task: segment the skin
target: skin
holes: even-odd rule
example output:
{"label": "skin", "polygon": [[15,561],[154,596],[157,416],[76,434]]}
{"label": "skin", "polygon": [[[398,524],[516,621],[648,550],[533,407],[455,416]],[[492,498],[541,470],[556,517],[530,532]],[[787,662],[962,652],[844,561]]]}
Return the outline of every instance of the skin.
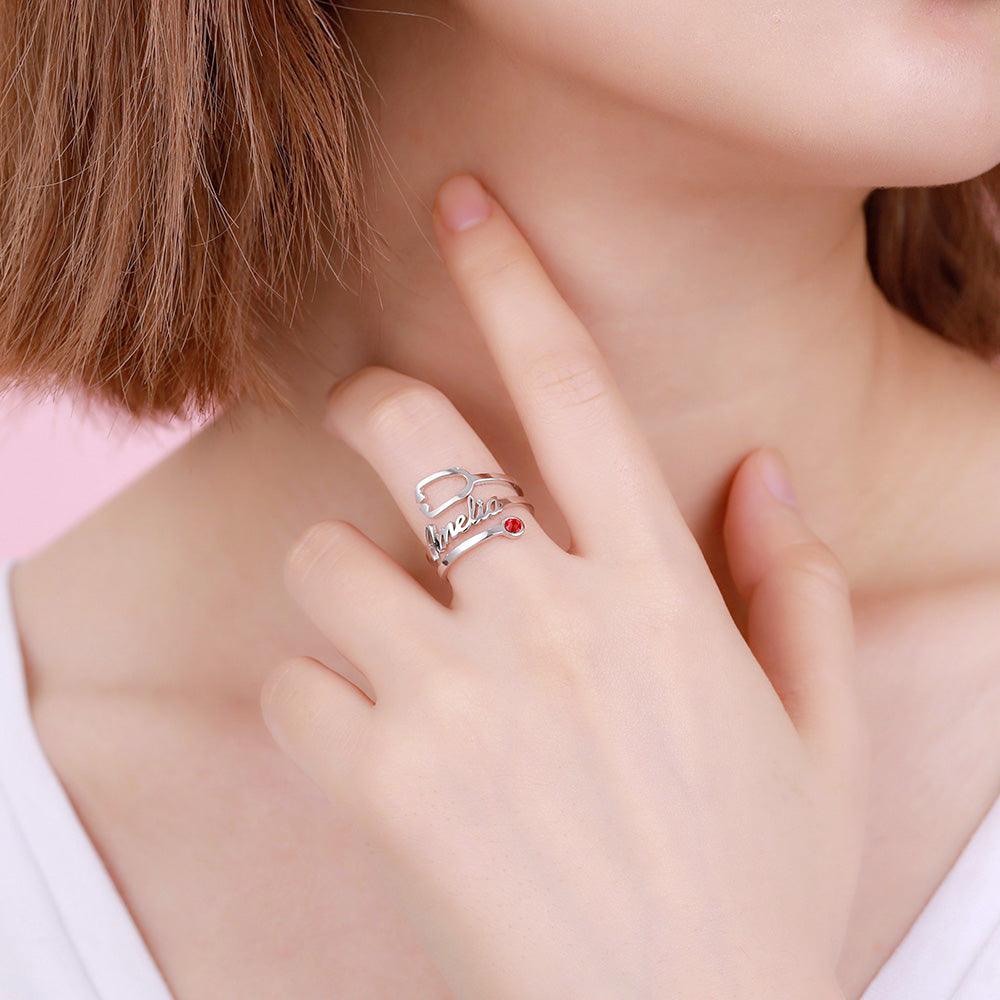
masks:
{"label": "skin", "polygon": [[[450,573],[454,595],[447,612],[371,541],[344,522],[323,522],[305,535],[289,558],[289,587],[315,623],[365,676],[374,701],[314,660],[291,661],[270,677],[262,693],[265,717],[279,741],[370,834],[384,853],[402,901],[455,995],[473,997],[839,996],[835,972],[855,883],[860,829],[859,723],[853,689],[853,625],[846,577],[832,553],[804,526],[780,460],[761,452],[744,462],[733,488],[725,527],[733,575],[748,604],[750,652],[732,619],[640,433],[591,339],[555,291],[509,220],[471,177],[446,183],[438,200],[440,239],[447,262],[508,386],[550,492],[562,509],[573,541],[571,554],[553,543],[527,510],[523,542],[457,562]],[[373,366],[336,386],[327,423],[374,466],[419,538],[427,519],[413,503],[412,485],[424,470],[451,460],[474,469],[495,469],[497,460],[441,394],[425,383]]]}
{"label": "skin", "polygon": [[[839,987],[857,997],[933,891],[1000,789],[997,602],[1000,598],[1000,391],[995,371],[910,325],[886,306],[865,271],[860,205],[871,185],[963,179],[997,161],[997,9],[985,3],[796,4],[793,11],[759,4],[734,19],[731,4],[637,4],[621,24],[589,5],[467,3],[414,9],[419,18],[357,13],[348,25],[383,97],[374,106],[387,153],[368,180],[372,217],[388,248],[367,277],[322,290],[298,331],[307,353],[294,352],[287,331],[274,331],[291,403],[287,414],[238,408],[61,540],[17,568],[15,596],[41,739],[178,997],[444,997],[448,978],[484,975],[475,930],[448,923],[458,889],[430,878],[399,879],[366,815],[340,795],[332,803],[274,746],[257,706],[263,680],[291,654],[308,654],[370,688],[327,633],[313,625],[282,583],[287,554],[310,524],[335,518],[355,524],[440,599],[449,601],[381,480],[346,442],[322,429],[331,384],[372,362],[435,387],[451,400],[497,459],[538,499],[538,519],[553,548],[574,543],[569,505],[551,495],[485,340],[434,248],[430,206],[443,177],[471,169],[500,200],[606,362],[634,424],[739,625],[750,619],[734,536],[726,546],[723,516],[754,478],[735,470],[763,444],[785,456],[805,527],[784,506],[768,506],[824,540],[840,560],[852,590],[859,643],[854,668],[870,784],[858,887],[848,919],[835,899],[851,868],[848,858],[831,866],[823,913],[801,928],[802,974],[823,977],[830,944],[842,930]],[[673,664],[698,621],[699,650],[734,634],[709,585],[665,641]],[[740,735],[767,741],[784,731],[784,763],[835,812],[837,800],[800,756],[801,729],[779,722]],[[615,575],[591,606],[573,590],[571,631],[586,635],[635,585]],[[406,888],[435,905],[433,926],[461,944],[456,955],[414,930]],[[714,708],[732,704],[730,648],[702,668]],[[728,812],[705,805],[717,857],[741,871]],[[752,889],[753,903],[781,933],[789,916],[770,894],[784,884],[779,872]],[[430,824],[403,847],[427,863],[441,855],[444,832]],[[469,555],[488,571],[530,550],[529,538]],[[774,829],[801,847],[816,814],[804,807]],[[326,726],[324,760],[352,759],[349,733]],[[378,657],[370,671],[405,690],[405,664]],[[511,713],[517,693],[491,667],[490,690]],[[763,959],[747,990],[792,973]],[[626,906],[613,911],[615,937],[636,946]],[[699,746],[716,731],[709,711],[691,729]],[[520,288],[501,335],[522,329]],[[753,817],[777,779],[761,768]],[[728,777],[728,758],[702,762],[715,779]],[[472,895],[462,902],[488,918],[498,910]],[[566,918],[584,913],[583,877]],[[531,677],[525,649],[510,677]],[[418,726],[400,697],[393,718]],[[700,976],[696,947],[681,976]],[[852,826],[849,807],[830,821]]]}

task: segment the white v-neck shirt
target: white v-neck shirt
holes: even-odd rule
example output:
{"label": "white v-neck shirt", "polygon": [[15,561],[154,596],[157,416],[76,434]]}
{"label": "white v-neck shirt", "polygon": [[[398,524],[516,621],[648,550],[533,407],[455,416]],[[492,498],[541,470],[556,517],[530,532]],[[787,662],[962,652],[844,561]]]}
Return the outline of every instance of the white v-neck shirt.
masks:
{"label": "white v-neck shirt", "polygon": [[[39,743],[30,712],[22,657],[9,595],[8,568],[0,567],[0,1000],[172,1000],[167,987],[130,914]],[[863,1000],[1000,1000],[1000,801],[993,808],[921,915],[865,994]]]}

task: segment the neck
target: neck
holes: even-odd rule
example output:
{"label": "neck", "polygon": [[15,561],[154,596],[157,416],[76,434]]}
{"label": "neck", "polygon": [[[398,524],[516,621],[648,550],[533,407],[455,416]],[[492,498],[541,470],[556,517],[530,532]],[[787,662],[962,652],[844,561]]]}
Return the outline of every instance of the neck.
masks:
{"label": "neck", "polygon": [[[818,501],[838,483],[853,483],[858,441],[880,357],[899,324],[875,287],[866,264],[862,190],[808,186],[753,149],[735,147],[520,59],[469,23],[362,13],[350,29],[379,87],[375,112],[385,151],[369,198],[375,227],[388,248],[359,288],[329,307],[312,340],[314,358],[328,358],[315,389],[325,389],[344,363],[329,347],[397,368],[442,388],[519,474],[530,465],[503,389],[434,252],[427,209],[441,180],[459,169],[477,173],[517,220],[557,285],[598,342],[653,443],[689,522],[709,549],[717,531],[720,499],[737,462],[764,442],[782,448]],[[816,515],[836,526],[823,505]]]}
{"label": "neck", "polygon": [[[900,379],[909,349],[899,345],[924,339],[903,325],[874,288],[865,263],[862,191],[809,186],[759,152],[693,133],[681,124],[506,54],[506,48],[465,22],[358,13],[349,27],[381,95],[373,107],[383,145],[367,196],[383,251],[368,253],[369,271],[347,288],[331,283],[302,324],[306,355],[287,358],[290,411],[264,414],[244,406],[221,420],[24,571],[24,616],[31,618],[32,578],[90,583],[75,590],[96,649],[112,649],[119,664],[143,663],[164,678],[255,696],[258,676],[279,657],[298,650],[329,656],[282,593],[280,565],[290,541],[313,520],[337,516],[353,520],[406,562],[419,566],[419,551],[360,462],[319,430],[324,396],[333,380],[367,361],[378,361],[434,383],[450,395],[502,460],[537,495],[526,447],[500,383],[432,248],[428,208],[437,185],[452,171],[477,172],[518,221],[557,284],[597,339],[649,436],[679,503],[720,578],[725,576],[718,533],[726,489],[737,463],[763,443],[785,452],[810,520],[839,551],[856,581],[873,584],[874,566],[884,567],[870,513],[875,496],[887,521],[882,483],[897,481],[908,454],[898,448]],[[37,649],[38,658],[59,660],[58,648]]]}

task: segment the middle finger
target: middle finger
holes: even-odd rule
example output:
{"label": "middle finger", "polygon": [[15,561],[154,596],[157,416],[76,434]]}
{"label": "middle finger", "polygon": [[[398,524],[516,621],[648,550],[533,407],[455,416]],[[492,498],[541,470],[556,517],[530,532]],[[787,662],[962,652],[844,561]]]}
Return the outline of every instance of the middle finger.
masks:
{"label": "middle finger", "polygon": [[[326,425],[367,461],[385,484],[411,528],[426,546],[428,522],[434,524],[440,535],[463,514],[468,521],[469,507],[465,498],[430,518],[419,506],[415,490],[418,483],[434,472],[459,467],[474,473],[504,474],[487,447],[446,397],[437,388],[389,369],[370,366],[348,377],[334,388],[328,406]],[[512,539],[505,531],[462,554],[449,569],[449,580],[461,579],[463,588],[469,582],[495,582],[496,575],[522,572],[527,560],[558,549],[540,527],[526,506],[512,503],[500,512],[449,536],[449,550],[486,530],[501,528],[509,516],[523,523],[523,532]],[[452,496],[460,494],[465,482],[458,476],[427,485],[426,499],[433,512]],[[515,499],[515,491],[503,483],[485,483],[475,491],[474,496],[484,501],[493,496]]]}

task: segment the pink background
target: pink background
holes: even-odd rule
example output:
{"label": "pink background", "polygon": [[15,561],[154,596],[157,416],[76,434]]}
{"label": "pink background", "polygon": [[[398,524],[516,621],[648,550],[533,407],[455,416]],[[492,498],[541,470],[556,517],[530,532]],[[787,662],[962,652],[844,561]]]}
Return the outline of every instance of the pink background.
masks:
{"label": "pink background", "polygon": [[129,420],[90,413],[66,400],[38,405],[9,396],[0,397],[0,561],[26,554],[64,530],[187,437],[191,431],[183,427],[133,426]]}

